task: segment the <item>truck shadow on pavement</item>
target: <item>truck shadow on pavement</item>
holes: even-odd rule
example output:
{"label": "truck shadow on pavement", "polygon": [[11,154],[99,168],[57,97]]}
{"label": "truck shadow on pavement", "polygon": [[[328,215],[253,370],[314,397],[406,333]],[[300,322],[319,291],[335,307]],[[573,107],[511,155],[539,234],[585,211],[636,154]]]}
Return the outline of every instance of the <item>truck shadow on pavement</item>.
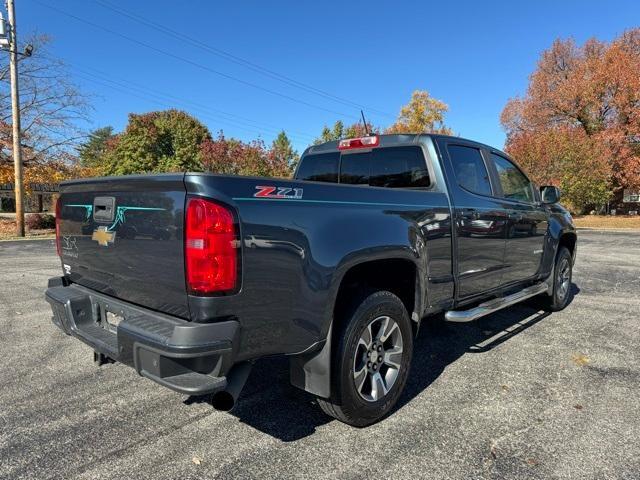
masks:
{"label": "truck shadow on pavement", "polygon": [[[481,354],[489,351],[541,321],[551,314],[536,307],[532,300],[503,310],[469,323],[446,323],[441,315],[423,322],[415,342],[412,369],[404,391],[392,415],[414,399],[439,377],[446,367],[454,362],[466,353]],[[321,412],[313,396],[290,385],[289,380],[288,359],[280,357],[260,360],[256,363],[236,407],[231,413],[244,423],[260,431],[286,442],[302,439],[314,433],[317,428],[334,420]],[[572,299],[580,290],[574,283],[571,290]]]}

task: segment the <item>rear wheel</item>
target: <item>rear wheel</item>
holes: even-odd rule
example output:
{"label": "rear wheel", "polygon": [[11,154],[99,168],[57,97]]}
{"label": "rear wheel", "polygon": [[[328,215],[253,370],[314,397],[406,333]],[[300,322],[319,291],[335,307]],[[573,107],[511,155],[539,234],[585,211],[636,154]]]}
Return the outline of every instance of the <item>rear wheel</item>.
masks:
{"label": "rear wheel", "polygon": [[565,247],[560,247],[556,257],[553,275],[553,290],[551,295],[546,295],[541,298],[543,307],[547,310],[552,311],[558,311],[563,309],[569,304],[572,282],[572,271],[573,261],[570,251]]}
{"label": "rear wheel", "polygon": [[390,412],[396,403],[406,383],[412,356],[413,342],[411,325],[406,309],[398,297],[387,291],[378,291],[365,297],[354,305],[341,320],[342,327],[334,339],[332,366],[332,395],[330,399],[318,399],[319,405],[325,413],[353,426],[363,427],[378,421]]}

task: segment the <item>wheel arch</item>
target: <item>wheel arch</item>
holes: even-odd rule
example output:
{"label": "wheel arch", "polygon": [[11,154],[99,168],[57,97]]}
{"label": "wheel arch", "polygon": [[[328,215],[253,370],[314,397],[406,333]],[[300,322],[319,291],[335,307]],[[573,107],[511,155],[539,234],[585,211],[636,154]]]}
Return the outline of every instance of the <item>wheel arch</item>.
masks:
{"label": "wheel arch", "polygon": [[575,259],[577,247],[577,235],[575,231],[563,231],[558,240],[558,245],[556,251],[556,256],[561,247],[566,247],[569,251],[572,257],[572,261],[575,262]]}
{"label": "wheel arch", "polygon": [[360,290],[386,290],[395,294],[403,303],[411,318],[413,313],[419,312],[422,304],[421,291],[421,281],[417,264],[413,260],[401,257],[365,261],[352,265],[341,277],[334,299],[332,316],[334,320],[349,307],[349,301],[353,293]]}
{"label": "wheel arch", "polygon": [[577,232],[568,214],[553,210],[550,214],[548,232],[545,244],[545,250],[542,262],[541,272],[543,280],[554,274],[553,273],[555,261],[559,249],[563,246],[567,247],[571,252],[573,261],[575,262],[577,247]]}
{"label": "wheel arch", "polygon": [[331,394],[331,369],[332,347],[337,333],[341,331],[342,322],[347,320],[342,317],[352,304],[351,299],[361,290],[388,290],[398,296],[405,306],[411,320],[414,336],[417,332],[420,313],[424,301],[421,268],[416,258],[405,251],[398,252],[392,257],[387,250],[386,255],[370,256],[366,259],[345,262],[334,279],[334,287],[328,307],[330,319],[324,341],[313,351],[290,357],[290,380],[293,385],[317,396],[328,398]]}

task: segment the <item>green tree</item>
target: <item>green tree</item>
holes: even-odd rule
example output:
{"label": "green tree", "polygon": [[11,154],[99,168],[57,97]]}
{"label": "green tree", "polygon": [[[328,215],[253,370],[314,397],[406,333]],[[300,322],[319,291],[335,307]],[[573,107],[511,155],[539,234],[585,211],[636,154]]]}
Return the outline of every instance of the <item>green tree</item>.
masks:
{"label": "green tree", "polygon": [[339,120],[334,123],[333,128],[329,128],[329,127],[325,125],[322,130],[320,137],[315,140],[313,144],[319,144],[327,142],[339,140],[344,138],[344,125],[342,121]]}
{"label": "green tree", "polygon": [[272,154],[277,162],[286,164],[292,172],[295,168],[299,159],[299,155],[294,149],[289,138],[284,131],[281,131],[276,138],[273,140],[271,150]]}
{"label": "green tree", "polygon": [[331,141],[335,141],[346,138],[355,138],[367,135],[367,131],[373,133],[380,133],[380,129],[367,122],[367,130],[360,121],[345,127],[342,121],[337,120],[333,127],[324,126],[320,136],[314,141],[314,145]]}
{"label": "green tree", "polygon": [[413,92],[411,99],[408,104],[402,107],[397,121],[386,130],[386,133],[431,133],[452,134],[452,130],[443,124],[445,115],[448,110],[448,105],[441,101],[430,96],[430,94],[426,91],[417,90]]}
{"label": "green tree", "polygon": [[77,150],[80,164],[84,167],[100,167],[104,159],[103,158],[109,148],[109,144],[115,137],[112,126],[108,126],[96,129],[89,133],[87,140],[78,147]]}
{"label": "green tree", "polygon": [[130,114],[128,124],[124,132],[116,137],[106,155],[102,174],[111,175],[119,175],[137,173],[154,172],[198,171],[203,169],[201,158],[201,143],[211,138],[209,130],[195,118],[182,111],[172,109],[141,114]]}

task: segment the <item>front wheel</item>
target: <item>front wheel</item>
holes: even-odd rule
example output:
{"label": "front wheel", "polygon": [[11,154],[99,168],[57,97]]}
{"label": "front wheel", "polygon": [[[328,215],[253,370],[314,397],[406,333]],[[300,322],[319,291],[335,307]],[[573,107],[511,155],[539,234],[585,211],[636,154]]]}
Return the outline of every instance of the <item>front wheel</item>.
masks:
{"label": "front wheel", "polygon": [[557,253],[553,273],[553,287],[552,294],[543,296],[541,300],[545,309],[551,311],[559,311],[565,308],[569,303],[572,284],[572,271],[573,263],[571,254],[567,248],[561,247]]}
{"label": "front wheel", "polygon": [[396,403],[405,385],[409,371],[413,348],[413,335],[410,321],[407,311],[400,299],[389,291],[378,291],[367,296],[353,307],[343,318],[339,319],[341,327],[334,339],[332,370],[332,394],[330,399],[318,399],[319,404],[324,412],[348,424],[359,427],[367,426],[381,419],[389,413]]}

